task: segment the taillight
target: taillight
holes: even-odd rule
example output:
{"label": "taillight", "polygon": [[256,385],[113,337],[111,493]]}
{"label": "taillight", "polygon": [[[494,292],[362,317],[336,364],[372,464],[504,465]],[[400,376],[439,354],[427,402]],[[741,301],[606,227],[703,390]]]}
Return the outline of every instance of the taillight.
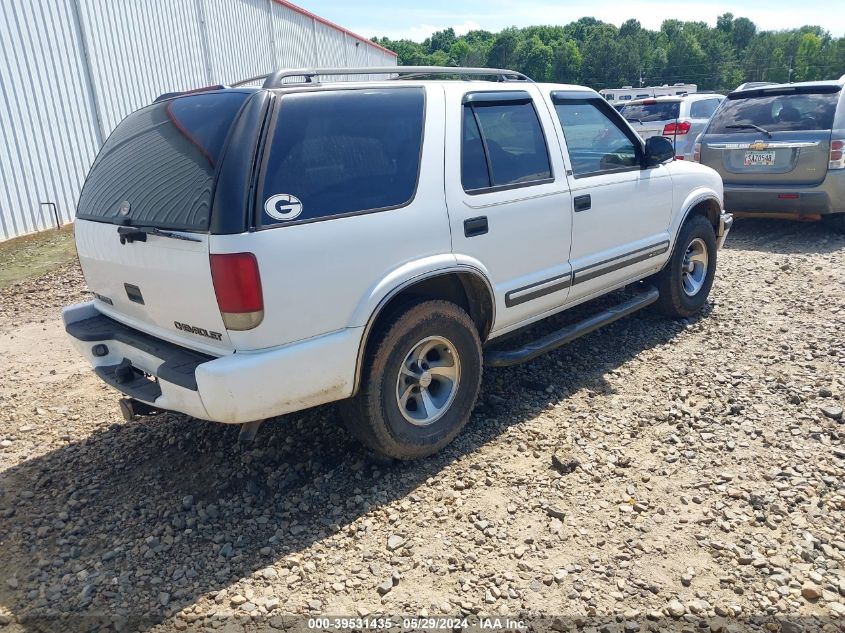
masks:
{"label": "taillight", "polygon": [[693,161],[697,162],[701,162],[701,143],[697,142],[694,146]]}
{"label": "taillight", "polygon": [[665,125],[662,134],[664,136],[683,135],[689,133],[691,126],[691,122],[687,121],[681,121],[677,122],[672,122]]}
{"label": "taillight", "polygon": [[256,327],[263,320],[263,297],[260,276],[256,256],[251,253],[233,253],[229,254],[210,254],[211,275],[218,305],[226,328],[232,330],[247,330]]}
{"label": "taillight", "polygon": [[845,160],[843,157],[843,151],[845,148],[845,140],[832,140],[830,146],[829,169],[845,169]]}

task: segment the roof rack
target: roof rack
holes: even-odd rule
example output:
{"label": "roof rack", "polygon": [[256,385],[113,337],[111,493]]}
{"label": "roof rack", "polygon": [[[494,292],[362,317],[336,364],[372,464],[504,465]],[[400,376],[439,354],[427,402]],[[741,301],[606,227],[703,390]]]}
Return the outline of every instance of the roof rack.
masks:
{"label": "roof rack", "polygon": [[263,80],[262,88],[266,89],[282,87],[289,84],[283,83],[285,79],[299,77],[303,78],[305,84],[320,83],[314,80],[320,76],[333,75],[393,75],[392,79],[409,79],[432,75],[453,75],[469,77],[495,77],[495,81],[501,82],[512,81],[533,81],[523,73],[511,70],[490,68],[423,66],[389,66],[387,67],[360,67],[352,68],[284,69],[234,82],[230,86],[235,87]]}

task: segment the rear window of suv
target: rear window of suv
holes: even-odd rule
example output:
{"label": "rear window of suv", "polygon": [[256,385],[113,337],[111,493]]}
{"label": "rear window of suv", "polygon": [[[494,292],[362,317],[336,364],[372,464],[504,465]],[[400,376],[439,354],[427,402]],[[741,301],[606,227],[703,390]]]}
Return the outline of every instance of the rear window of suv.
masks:
{"label": "rear window of suv", "polygon": [[392,88],[388,89],[356,89],[295,93],[282,96],[259,186],[261,214],[259,225],[263,227],[320,220],[345,215],[391,209],[406,205],[413,199],[417,186],[424,120],[424,90],[419,88]]}
{"label": "rear window of suv", "polygon": [[777,92],[761,91],[752,92],[748,95],[729,95],[727,100],[712,118],[707,133],[724,134],[741,132],[744,127],[753,131],[753,126],[758,126],[770,132],[781,131],[824,130],[831,129],[840,92],[803,92],[789,91]]}
{"label": "rear window of suv", "polygon": [[148,106],[126,117],[109,136],[93,165],[83,187],[77,209],[77,218],[177,230],[204,231],[208,229],[213,188],[216,171],[227,135],[241,107],[249,96],[249,92],[216,92],[179,97]]}
{"label": "rear window of suv", "polygon": [[663,121],[677,119],[680,113],[680,102],[676,101],[672,102],[663,102],[636,104],[627,104],[620,109],[622,116],[629,121],[642,122]]}

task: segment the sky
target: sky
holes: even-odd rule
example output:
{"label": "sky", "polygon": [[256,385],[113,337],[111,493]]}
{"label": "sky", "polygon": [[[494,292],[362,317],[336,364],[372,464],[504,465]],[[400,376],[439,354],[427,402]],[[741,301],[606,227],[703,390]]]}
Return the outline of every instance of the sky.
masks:
{"label": "sky", "polygon": [[459,34],[478,28],[496,32],[506,27],[545,24],[564,25],[586,15],[618,25],[630,18],[637,18],[645,28],[658,29],[663,20],[671,18],[692,21],[704,21],[714,26],[717,16],[727,12],[750,18],[762,30],[786,29],[809,24],[821,25],[837,37],[845,36],[845,2],[837,0],[737,0],[730,2],[719,0],[649,0],[642,2],[625,2],[618,0],[590,0],[586,3],[563,0],[292,0],[308,10],[366,37],[387,36],[393,39],[404,38],[421,41],[435,31],[451,27]]}

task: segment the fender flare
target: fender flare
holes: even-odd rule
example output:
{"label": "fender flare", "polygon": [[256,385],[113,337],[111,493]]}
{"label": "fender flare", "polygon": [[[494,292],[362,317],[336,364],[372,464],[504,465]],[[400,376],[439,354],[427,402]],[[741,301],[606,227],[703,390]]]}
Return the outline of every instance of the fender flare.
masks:
{"label": "fender flare", "polygon": [[422,281],[445,275],[456,273],[470,274],[479,279],[486,286],[489,296],[492,309],[491,330],[495,322],[496,310],[496,303],[493,287],[483,266],[474,262],[456,261],[453,256],[452,264],[424,269],[396,284],[388,292],[384,293],[370,313],[363,330],[358,349],[355,368],[355,372],[351,396],[356,395],[360,386],[364,355],[372,330],[377,320],[391,300],[403,291]]}
{"label": "fender flare", "polygon": [[694,190],[688,195],[681,207],[681,212],[678,214],[679,220],[671,232],[672,236],[670,251],[673,249],[681,229],[695,207],[703,202],[710,200],[714,201],[722,211],[723,207],[722,199],[716,191],[708,187],[702,187]]}

